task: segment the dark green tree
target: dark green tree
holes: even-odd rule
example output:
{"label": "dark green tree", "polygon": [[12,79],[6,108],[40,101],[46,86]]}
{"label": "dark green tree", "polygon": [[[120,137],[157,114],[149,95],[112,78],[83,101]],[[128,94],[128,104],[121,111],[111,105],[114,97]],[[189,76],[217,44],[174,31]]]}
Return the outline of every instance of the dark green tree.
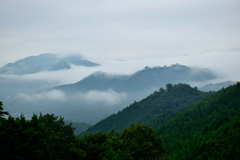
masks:
{"label": "dark green tree", "polygon": [[[48,135],[51,139],[52,143],[54,144],[55,150],[60,159],[67,159],[73,155],[71,154],[75,154],[76,148],[71,144],[75,143],[75,137],[74,132],[75,128],[73,128],[71,122],[69,125],[65,125],[64,118],[60,116],[60,117],[53,114],[47,114],[43,115],[40,113],[39,119],[44,126],[46,127],[48,134]],[[78,154],[74,155],[77,156],[77,155]],[[70,150],[71,148],[71,152]]]}
{"label": "dark green tree", "polygon": [[57,159],[57,155],[55,153],[54,147],[49,136],[48,136],[46,128],[41,123],[36,115],[33,115],[32,119],[30,120],[26,120],[22,113],[22,115],[18,118],[14,118],[10,115],[7,120],[6,118],[4,121],[0,122],[0,141],[1,159],[20,159],[18,160],[26,159],[24,160],[33,159]]}
{"label": "dark green tree", "polygon": [[219,91],[215,94],[208,98],[196,104],[191,106],[187,109],[179,113],[172,119],[158,126],[156,130],[157,135],[161,135],[163,141],[166,146],[167,150],[167,155],[171,157],[171,159],[197,159],[201,160],[210,159],[214,159],[223,160],[228,159],[235,160],[239,159],[240,155],[240,86],[239,81],[237,84],[229,87],[225,89],[224,88]]}
{"label": "dark green tree", "polygon": [[9,113],[5,111],[2,111],[5,109],[1,106],[4,104],[0,101],[0,118],[1,118],[6,115],[9,115]]}
{"label": "dark green tree", "polygon": [[162,87],[159,89],[160,93],[163,93],[165,91]]}
{"label": "dark green tree", "polygon": [[[122,132],[126,128],[130,127],[132,123],[133,124],[140,123],[144,123],[149,126],[153,127],[155,129],[159,125],[175,117],[177,113],[184,110],[193,104],[195,104],[199,101],[215,93],[213,92],[202,92],[193,88],[186,84],[182,84],[180,83],[173,86],[171,84],[167,85],[172,87],[170,92],[162,88],[145,98],[138,102],[136,101],[117,113],[110,116],[102,120],[93,126],[87,129],[86,132],[95,132],[99,131],[110,132],[113,128],[115,131]],[[154,118],[155,120],[150,123],[146,124],[145,122],[150,121]],[[157,115],[161,120],[156,119]],[[173,111],[170,115],[168,111]],[[166,116],[161,116],[164,114]]]}
{"label": "dark green tree", "polygon": [[121,138],[126,149],[130,150],[132,154],[132,159],[137,160],[157,159],[163,156],[166,151],[161,138],[160,136],[156,136],[156,134],[153,129],[142,124],[132,124],[130,128],[124,130],[121,135]]}
{"label": "dark green tree", "polygon": [[20,117],[14,118],[10,115],[7,119],[2,118],[0,121],[0,143],[1,159],[15,159],[19,160],[38,159],[66,160],[73,159],[84,159],[86,156],[86,152],[80,149],[77,145],[77,141],[75,136],[73,132],[74,130],[71,125],[65,125],[62,117],[59,118],[53,114],[48,114],[44,115],[40,114],[40,117],[34,114],[30,120],[25,119],[22,113]]}
{"label": "dark green tree", "polygon": [[166,84],[166,89],[169,93],[173,87],[174,86],[170,83]]}

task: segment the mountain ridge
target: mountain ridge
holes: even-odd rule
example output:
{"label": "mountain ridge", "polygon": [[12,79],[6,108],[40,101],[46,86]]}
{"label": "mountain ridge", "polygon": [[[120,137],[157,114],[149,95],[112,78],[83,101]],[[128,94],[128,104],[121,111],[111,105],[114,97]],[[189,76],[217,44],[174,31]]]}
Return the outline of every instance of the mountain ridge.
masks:
{"label": "mountain ridge", "polygon": [[199,68],[190,67],[178,64],[175,64],[168,67],[164,66],[165,67],[155,67],[151,68],[147,67],[131,75],[113,75],[102,72],[96,72],[86,77],[80,81],[73,84],[70,84],[59,86],[54,87],[54,89],[66,90],[78,90],[85,91],[94,89],[95,90],[105,90],[111,88],[116,91],[131,91],[135,89],[141,89],[145,90],[145,88],[159,88],[164,86],[165,84],[170,83],[174,84],[181,83],[186,83],[190,81],[201,81],[210,80],[218,77],[212,72],[208,70]]}
{"label": "mountain ridge", "polygon": [[218,77],[212,72],[205,69],[186,66],[178,64],[175,64],[170,66],[157,67],[149,68],[151,67],[146,67],[132,75],[110,75],[100,72],[96,72],[86,77],[77,83],[58,86],[46,89],[40,92],[34,93],[29,93],[17,95],[13,101],[9,102],[10,106],[8,110],[16,115],[20,112],[24,112],[27,115],[31,115],[32,112],[37,113],[40,111],[44,113],[55,112],[56,114],[64,116],[68,120],[88,123],[92,125],[112,114],[116,113],[135,101],[138,101],[149,95],[160,88],[165,86],[168,83],[174,84],[183,83],[187,83],[190,81],[196,81],[198,82],[207,81]]}
{"label": "mountain ridge", "polygon": [[155,130],[157,135],[161,135],[163,141],[166,146],[169,156],[173,159],[239,159],[240,153],[240,144],[238,143],[240,139],[240,96],[240,84],[238,81],[236,84],[220,90],[215,94],[200,102],[188,108],[184,111],[180,113],[174,118],[163,124],[160,124]]}
{"label": "mountain ridge", "polygon": [[62,57],[60,57],[56,54],[49,53],[46,53],[35,56],[32,56],[26,57],[23,59],[21,59],[12,63],[9,63],[0,68],[0,74],[10,74],[17,75],[30,74],[37,73],[43,71],[55,71],[65,69],[70,69],[72,64],[73,65],[90,67],[99,66],[99,64],[91,62],[91,61],[86,60],[85,61],[81,55],[73,55]]}

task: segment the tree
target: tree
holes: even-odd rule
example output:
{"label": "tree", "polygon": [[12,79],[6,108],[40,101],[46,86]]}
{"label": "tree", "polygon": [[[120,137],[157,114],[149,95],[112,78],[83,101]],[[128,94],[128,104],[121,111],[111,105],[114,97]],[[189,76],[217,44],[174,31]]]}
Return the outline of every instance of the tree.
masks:
{"label": "tree", "polygon": [[53,159],[57,159],[54,148],[51,142],[50,138],[47,134],[47,130],[46,129],[39,120],[37,116],[33,115],[31,120],[26,120],[22,113],[22,115],[18,118],[14,118],[10,116],[6,119],[3,120],[5,121],[0,122],[0,141],[1,159],[20,159],[18,160],[25,159],[44,159],[48,160]]}
{"label": "tree", "polygon": [[65,125],[62,117],[59,118],[53,114],[40,115],[39,118],[35,113],[30,120],[26,120],[22,113],[20,117],[14,118],[10,115],[7,119],[2,118],[0,121],[0,141],[1,159],[36,159],[56,159],[60,160],[77,159],[82,159],[86,157],[86,153],[77,146],[77,141],[75,136],[73,132],[74,130],[71,125]]}
{"label": "tree", "polygon": [[136,160],[138,160],[145,159],[143,160],[150,159],[157,159],[163,156],[166,151],[164,146],[162,142],[162,140],[160,136],[157,137],[156,134],[153,129],[142,124],[132,124],[130,128],[124,130],[121,135],[121,138],[125,147],[125,148],[130,150],[132,154],[132,158]]}
{"label": "tree", "polygon": [[163,93],[165,91],[162,87],[159,89],[160,93]]}
{"label": "tree", "polygon": [[56,116],[53,114],[47,114],[43,115],[40,113],[39,119],[42,124],[46,127],[48,133],[47,133],[51,140],[52,144],[54,144],[55,150],[60,159],[67,159],[72,156],[71,153],[73,153],[75,157],[75,151],[78,149],[73,147],[72,143],[75,143],[75,138],[74,132],[75,128],[73,128],[71,122],[69,125],[65,125],[63,117]]}
{"label": "tree", "polygon": [[173,87],[174,86],[170,83],[166,84],[166,89],[169,93]]}
{"label": "tree", "polygon": [[5,109],[1,106],[4,104],[0,101],[0,118],[1,118],[5,115],[9,115],[9,113],[5,111],[2,111]]}

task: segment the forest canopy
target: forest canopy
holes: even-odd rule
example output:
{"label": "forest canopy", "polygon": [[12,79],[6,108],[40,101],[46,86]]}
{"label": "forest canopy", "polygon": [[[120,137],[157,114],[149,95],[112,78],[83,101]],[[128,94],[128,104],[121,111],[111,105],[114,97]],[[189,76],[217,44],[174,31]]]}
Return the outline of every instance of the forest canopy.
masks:
{"label": "forest canopy", "polygon": [[[28,121],[23,114],[19,117],[15,118],[10,115],[6,118],[0,118],[0,142],[1,158],[6,159],[17,159],[21,160],[34,159],[70,160],[68,159],[95,160],[108,160],[120,159],[133,160],[159,158],[163,157],[166,151],[161,139],[160,136],[157,136],[153,129],[141,124],[132,125],[129,129],[125,129],[123,133],[120,134],[113,131],[109,133],[104,132],[100,132],[89,134],[79,137],[75,136],[74,133],[75,128],[71,124],[65,125],[63,117],[56,116],[53,114],[46,114],[44,115],[40,113],[40,115],[33,114],[32,118]],[[1,107],[1,115],[8,114]]]}
{"label": "forest canopy", "polygon": [[[166,90],[162,88],[140,102],[136,102],[121,112],[133,117],[135,110],[137,118],[141,110],[153,109],[155,105],[162,106],[155,102],[168,102],[166,101],[154,101],[163,97],[168,98],[171,106],[173,110],[160,111],[157,115],[142,121],[145,124],[139,123],[133,123],[120,132],[112,130],[108,132],[99,131],[92,133],[86,133],[80,136],[74,134],[75,129],[71,123],[65,124],[63,117],[52,114],[33,114],[32,119],[26,119],[23,114],[19,117],[13,117],[6,111],[4,111],[2,102],[0,100],[0,142],[1,158],[6,159],[52,159],[61,160],[65,159],[100,160],[128,160],[177,159],[198,159],[202,160],[209,159],[232,159],[239,159],[240,153],[240,82],[227,88],[223,88],[216,93],[210,93],[207,95],[197,90],[197,88],[192,88],[187,85],[182,84],[174,85],[168,85]],[[169,95],[179,94],[182,98],[178,101],[187,102],[190,97],[197,98],[193,95],[199,95],[206,98],[193,104],[174,110],[183,103],[176,103],[176,96],[173,100]],[[147,102],[153,102],[149,104],[152,107],[140,106],[143,104],[147,104]],[[185,101],[184,97],[189,98]],[[186,93],[190,93],[188,97]]]}

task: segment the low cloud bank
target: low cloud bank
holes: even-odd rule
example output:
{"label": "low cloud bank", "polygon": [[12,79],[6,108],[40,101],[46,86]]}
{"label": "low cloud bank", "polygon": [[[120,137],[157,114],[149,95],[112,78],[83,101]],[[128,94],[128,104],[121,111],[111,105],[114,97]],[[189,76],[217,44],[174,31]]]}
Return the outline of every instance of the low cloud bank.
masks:
{"label": "low cloud bank", "polygon": [[17,98],[22,100],[25,101],[34,101],[41,100],[39,101],[46,100],[52,100],[61,101],[66,100],[66,96],[62,91],[56,90],[52,90],[50,91],[44,92],[32,94],[25,94],[23,93],[19,94]]}
{"label": "low cloud bank", "polygon": [[108,105],[116,105],[120,103],[123,100],[127,98],[127,94],[125,92],[121,92],[119,93],[111,89],[109,89],[105,91],[101,91],[93,90],[89,91],[86,93],[79,93],[78,96],[83,98],[85,100],[90,102],[91,103],[102,103]]}
{"label": "low cloud bank", "polygon": [[78,92],[70,94],[69,93],[65,93],[62,91],[58,90],[54,90],[48,91],[32,94],[26,94],[22,93],[17,96],[17,99],[28,102],[33,101],[75,101],[80,103],[82,102],[93,105],[94,104],[112,105],[116,105],[127,98],[127,94],[124,92],[117,92],[112,89],[110,89],[103,91],[93,90],[86,92]]}

